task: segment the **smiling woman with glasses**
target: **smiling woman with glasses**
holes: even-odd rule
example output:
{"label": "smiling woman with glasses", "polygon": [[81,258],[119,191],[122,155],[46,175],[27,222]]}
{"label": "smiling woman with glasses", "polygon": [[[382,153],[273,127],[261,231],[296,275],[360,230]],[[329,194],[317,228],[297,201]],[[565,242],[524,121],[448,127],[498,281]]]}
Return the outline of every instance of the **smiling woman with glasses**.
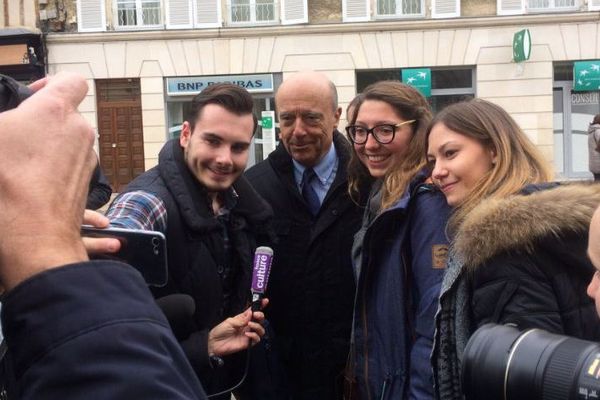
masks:
{"label": "smiling woman with glasses", "polygon": [[426,183],[428,176],[426,167],[424,134],[431,117],[430,108],[425,98],[415,89],[397,81],[382,81],[367,87],[351,105],[346,132],[354,147],[349,168],[350,189],[361,186],[356,181],[373,181],[372,191],[365,209],[362,226],[355,236],[353,258],[357,282],[357,295],[355,305],[353,335],[346,382],[354,382],[346,389],[358,392],[358,398],[387,399],[431,399],[433,393],[429,356],[432,346],[434,314],[437,306],[437,298],[445,264],[447,242],[444,231],[449,209],[442,194]]}

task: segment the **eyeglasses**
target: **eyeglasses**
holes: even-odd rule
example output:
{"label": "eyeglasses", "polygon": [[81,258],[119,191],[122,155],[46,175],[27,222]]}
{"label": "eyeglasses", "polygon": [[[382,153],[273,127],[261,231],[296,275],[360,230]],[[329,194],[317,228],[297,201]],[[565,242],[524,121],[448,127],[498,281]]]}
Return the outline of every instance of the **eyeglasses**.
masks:
{"label": "eyeglasses", "polygon": [[370,129],[359,125],[350,125],[345,128],[350,140],[355,144],[363,144],[367,142],[370,133],[376,141],[381,144],[388,144],[394,140],[396,128],[415,122],[417,120],[409,120],[396,124],[383,124],[377,125]]}

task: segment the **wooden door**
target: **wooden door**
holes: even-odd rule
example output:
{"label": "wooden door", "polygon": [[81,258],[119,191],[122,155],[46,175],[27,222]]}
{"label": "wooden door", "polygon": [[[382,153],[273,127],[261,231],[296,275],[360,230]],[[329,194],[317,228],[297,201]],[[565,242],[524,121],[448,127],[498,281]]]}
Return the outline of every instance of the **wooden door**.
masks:
{"label": "wooden door", "polygon": [[100,164],[112,187],[114,192],[121,192],[126,185],[134,178],[145,171],[144,161],[143,132],[140,85],[138,79],[116,79],[112,80],[96,80],[96,90],[98,102],[98,120]]}

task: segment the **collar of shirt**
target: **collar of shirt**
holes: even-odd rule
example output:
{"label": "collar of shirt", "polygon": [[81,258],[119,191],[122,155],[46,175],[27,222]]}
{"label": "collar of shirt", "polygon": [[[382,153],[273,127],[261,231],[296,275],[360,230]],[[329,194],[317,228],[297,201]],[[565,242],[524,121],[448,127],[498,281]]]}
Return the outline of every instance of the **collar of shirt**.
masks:
{"label": "collar of shirt", "polygon": [[[334,171],[335,166],[337,161],[337,154],[333,142],[329,150],[325,156],[321,159],[317,165],[313,167],[316,175],[321,185],[326,185],[331,175]],[[295,160],[292,160],[294,167],[294,177],[297,185],[300,190],[300,185],[304,171],[307,168]]]}

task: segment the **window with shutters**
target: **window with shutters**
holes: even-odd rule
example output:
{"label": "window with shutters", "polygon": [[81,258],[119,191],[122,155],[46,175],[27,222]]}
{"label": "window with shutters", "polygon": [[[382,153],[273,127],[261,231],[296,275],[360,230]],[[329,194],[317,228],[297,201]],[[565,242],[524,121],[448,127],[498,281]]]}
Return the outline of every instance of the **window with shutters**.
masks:
{"label": "window with shutters", "polygon": [[115,20],[117,28],[148,27],[161,27],[162,25],[161,0],[116,0],[115,4],[116,8],[115,12],[116,16]]}
{"label": "window with shutters", "polygon": [[556,11],[563,10],[574,10],[578,8],[577,0],[529,0],[527,9],[533,11],[556,10]]}
{"label": "window with shutters", "polygon": [[[574,11],[579,9],[581,0],[498,0],[497,3],[498,15],[509,15],[531,13],[550,12]],[[589,4],[593,3],[594,0],[589,0]]]}
{"label": "window with shutters", "polygon": [[278,4],[273,0],[231,0],[228,5],[229,9],[229,21],[231,25],[244,24],[272,24],[278,22],[278,13],[279,15]]}
{"label": "window with shutters", "polygon": [[381,18],[396,17],[407,17],[424,16],[424,5],[422,0],[376,0],[376,16]]}

